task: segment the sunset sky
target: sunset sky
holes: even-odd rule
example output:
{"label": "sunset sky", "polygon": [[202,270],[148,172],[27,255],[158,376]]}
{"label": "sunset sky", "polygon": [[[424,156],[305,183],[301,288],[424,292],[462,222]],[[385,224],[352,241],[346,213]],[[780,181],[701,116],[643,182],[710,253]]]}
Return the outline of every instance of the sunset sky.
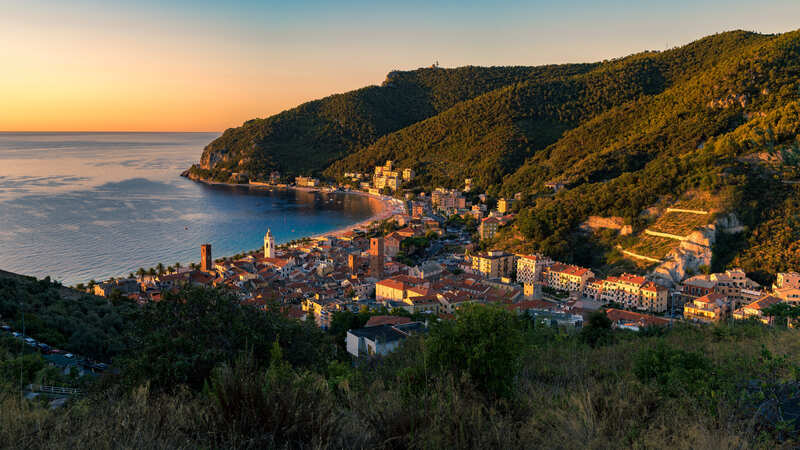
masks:
{"label": "sunset sky", "polygon": [[312,99],[380,82],[393,69],[412,69],[439,61],[444,68],[468,65],[530,65],[601,60],[644,50],[676,46],[718,31],[745,29],[768,33],[789,31],[800,26],[800,0],[750,1],[728,0],[698,1],[530,1],[496,2],[444,1],[201,1],[26,1],[0,0],[0,131],[220,131],[254,117],[265,117]]}

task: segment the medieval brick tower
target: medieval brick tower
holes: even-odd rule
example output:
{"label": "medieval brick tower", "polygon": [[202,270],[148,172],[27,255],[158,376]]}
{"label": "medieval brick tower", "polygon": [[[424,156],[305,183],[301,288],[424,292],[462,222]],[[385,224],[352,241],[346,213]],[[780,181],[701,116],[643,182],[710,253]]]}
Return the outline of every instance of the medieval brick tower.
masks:
{"label": "medieval brick tower", "polygon": [[269,228],[264,238],[264,258],[276,258],[275,249],[275,243],[274,238],[271,233]]}
{"label": "medieval brick tower", "polygon": [[213,270],[213,261],[211,251],[211,244],[202,244],[201,247],[201,270],[204,271],[209,272]]}
{"label": "medieval brick tower", "polygon": [[371,238],[369,251],[370,259],[370,275],[379,279],[383,278],[384,262],[384,239],[381,237]]}

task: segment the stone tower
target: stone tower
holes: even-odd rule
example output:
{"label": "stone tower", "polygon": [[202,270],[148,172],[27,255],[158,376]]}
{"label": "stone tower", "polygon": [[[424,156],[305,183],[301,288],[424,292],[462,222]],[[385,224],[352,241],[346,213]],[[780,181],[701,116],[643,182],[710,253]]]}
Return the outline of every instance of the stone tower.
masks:
{"label": "stone tower", "polygon": [[264,238],[264,258],[276,258],[275,251],[275,243],[274,238],[271,233],[269,228]]}
{"label": "stone tower", "polygon": [[213,261],[211,251],[211,244],[202,244],[201,247],[201,270],[204,271],[209,272],[213,270]]}
{"label": "stone tower", "polygon": [[381,237],[371,238],[369,251],[370,259],[370,275],[379,279],[383,278],[384,264],[384,239]]}

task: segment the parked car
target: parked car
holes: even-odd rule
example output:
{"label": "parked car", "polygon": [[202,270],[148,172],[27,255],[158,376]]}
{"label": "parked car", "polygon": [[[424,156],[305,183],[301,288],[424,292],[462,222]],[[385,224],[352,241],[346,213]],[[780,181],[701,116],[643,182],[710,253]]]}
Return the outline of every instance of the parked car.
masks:
{"label": "parked car", "polygon": [[21,333],[15,332],[13,332],[12,335],[14,337],[21,337]]}
{"label": "parked car", "polygon": [[0,329],[6,332],[10,332],[11,331],[11,327],[7,325],[2,325],[4,326],[0,326]]}

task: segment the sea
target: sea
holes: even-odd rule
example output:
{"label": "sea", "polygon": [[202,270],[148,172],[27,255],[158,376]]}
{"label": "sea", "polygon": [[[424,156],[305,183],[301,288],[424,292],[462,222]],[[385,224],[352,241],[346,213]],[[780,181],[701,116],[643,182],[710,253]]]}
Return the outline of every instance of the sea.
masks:
{"label": "sea", "polygon": [[142,268],[199,262],[201,244],[210,242],[214,259],[262,247],[264,233],[270,228],[278,243],[344,228],[365,220],[378,212],[382,205],[374,199],[354,194],[313,192],[204,184],[180,177],[180,173],[198,160],[205,145],[219,135],[215,133],[0,133],[0,269],[40,277],[48,276],[67,285],[123,276]]}

